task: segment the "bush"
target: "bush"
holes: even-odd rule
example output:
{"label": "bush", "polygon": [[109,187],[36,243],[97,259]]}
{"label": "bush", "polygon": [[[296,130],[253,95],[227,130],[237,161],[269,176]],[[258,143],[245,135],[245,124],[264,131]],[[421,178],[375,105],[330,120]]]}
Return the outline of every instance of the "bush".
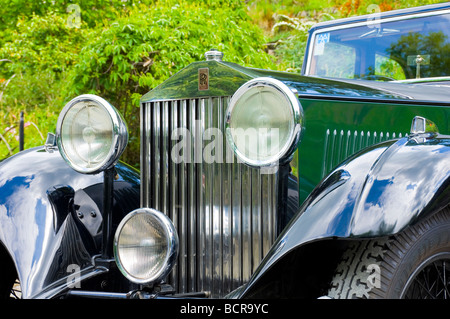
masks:
{"label": "bush", "polygon": [[17,130],[13,129],[18,125],[21,111],[25,113],[26,131],[25,148],[44,144],[47,131],[54,131],[58,112],[59,112],[64,102],[64,98],[61,93],[68,71],[72,69],[78,58],[78,52],[86,37],[86,30],[72,29],[67,25],[65,17],[52,12],[43,17],[33,14],[27,19],[23,18],[18,19],[16,27],[10,30],[11,40],[4,43],[0,50],[0,102],[0,132],[2,140],[0,144],[0,160],[18,151]]}
{"label": "bush", "polygon": [[70,85],[67,89],[67,96],[73,97],[83,93],[97,94],[108,100],[119,109],[126,119],[130,130],[131,142],[123,158],[128,162],[134,164],[139,163],[139,114],[138,109],[140,97],[192,62],[204,59],[204,53],[210,49],[215,48],[225,53],[225,60],[259,68],[273,68],[275,65],[269,56],[263,51],[265,40],[260,29],[251,23],[244,8],[237,2],[230,2],[231,6],[221,6],[221,1],[211,1],[209,6],[201,2],[184,1],[174,4],[164,1],[152,6],[141,6],[133,8],[110,25],[92,35],[92,40],[81,50],[79,60],[72,72]]}
{"label": "bush", "polygon": [[139,160],[139,100],[141,96],[192,62],[204,59],[204,53],[213,47],[225,52],[225,60],[253,67],[275,68],[272,58],[263,51],[265,39],[260,29],[251,22],[241,1],[233,0],[177,1],[141,1],[134,5],[132,1],[110,0],[91,0],[80,2],[80,20],[71,20],[72,12],[67,12],[70,2],[61,0],[46,1],[0,0],[0,33],[9,35],[0,40],[0,117],[2,121],[0,128],[0,159],[17,151],[18,142],[15,128],[21,111],[25,111],[25,119],[27,123],[25,148],[43,144],[41,136],[55,129],[57,116],[64,104],[77,95],[87,93],[97,94],[110,101],[124,115],[130,130],[130,144],[122,159],[137,167]]}

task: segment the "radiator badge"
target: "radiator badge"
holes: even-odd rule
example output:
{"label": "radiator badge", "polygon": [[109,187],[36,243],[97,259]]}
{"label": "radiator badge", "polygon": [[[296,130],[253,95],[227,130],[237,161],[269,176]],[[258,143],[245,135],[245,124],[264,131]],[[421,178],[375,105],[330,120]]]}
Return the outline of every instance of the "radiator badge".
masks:
{"label": "radiator badge", "polygon": [[207,68],[199,68],[198,71],[198,90],[200,91],[204,91],[209,89],[209,69]]}

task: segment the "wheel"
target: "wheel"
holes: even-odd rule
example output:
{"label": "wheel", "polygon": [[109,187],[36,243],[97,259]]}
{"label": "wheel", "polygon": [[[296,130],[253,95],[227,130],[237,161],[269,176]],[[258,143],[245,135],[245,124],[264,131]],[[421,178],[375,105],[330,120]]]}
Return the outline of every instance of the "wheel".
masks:
{"label": "wheel", "polygon": [[17,279],[16,279],[11,288],[10,294],[9,297],[11,299],[21,299],[22,297],[22,293],[20,283],[21,282]]}
{"label": "wheel", "polygon": [[12,261],[8,256],[6,250],[0,249],[0,300],[11,299],[19,299],[22,297],[21,290],[20,282],[19,282],[16,270]]}
{"label": "wheel", "polygon": [[22,295],[20,283],[18,279],[13,277],[5,277],[2,279],[0,279],[0,300],[13,299],[21,299]]}
{"label": "wheel", "polygon": [[338,299],[375,298],[396,299],[400,298],[411,299],[450,299],[450,208],[448,207],[440,212],[410,227],[398,234],[388,238],[360,241],[351,243],[344,254],[341,261],[337,267],[328,292],[329,297]]}

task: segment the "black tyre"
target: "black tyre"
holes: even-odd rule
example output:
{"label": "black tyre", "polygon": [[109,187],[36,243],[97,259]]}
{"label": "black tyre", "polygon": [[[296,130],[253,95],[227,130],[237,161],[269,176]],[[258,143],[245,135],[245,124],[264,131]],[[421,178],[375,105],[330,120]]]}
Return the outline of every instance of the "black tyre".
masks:
{"label": "black tyre", "polygon": [[356,242],[350,244],[335,272],[328,294],[330,297],[338,299],[373,298],[396,299],[400,298],[413,299],[450,299],[450,208],[448,207],[440,212],[408,228],[402,232],[389,238],[369,240]]}
{"label": "black tyre", "polygon": [[21,289],[17,274],[14,265],[6,251],[0,246],[0,300],[11,299],[17,299],[21,298]]}

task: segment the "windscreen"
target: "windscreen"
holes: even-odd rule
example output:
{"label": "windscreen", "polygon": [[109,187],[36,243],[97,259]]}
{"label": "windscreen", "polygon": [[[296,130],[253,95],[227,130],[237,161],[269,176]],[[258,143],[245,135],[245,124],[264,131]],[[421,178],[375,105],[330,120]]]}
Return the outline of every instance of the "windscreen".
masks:
{"label": "windscreen", "polygon": [[381,19],[360,24],[354,27],[338,28],[331,28],[315,33],[309,57],[307,74],[314,76],[352,79],[356,78],[385,81],[423,78],[450,77],[450,13],[446,12],[438,15],[415,17],[394,21],[385,22]]}

